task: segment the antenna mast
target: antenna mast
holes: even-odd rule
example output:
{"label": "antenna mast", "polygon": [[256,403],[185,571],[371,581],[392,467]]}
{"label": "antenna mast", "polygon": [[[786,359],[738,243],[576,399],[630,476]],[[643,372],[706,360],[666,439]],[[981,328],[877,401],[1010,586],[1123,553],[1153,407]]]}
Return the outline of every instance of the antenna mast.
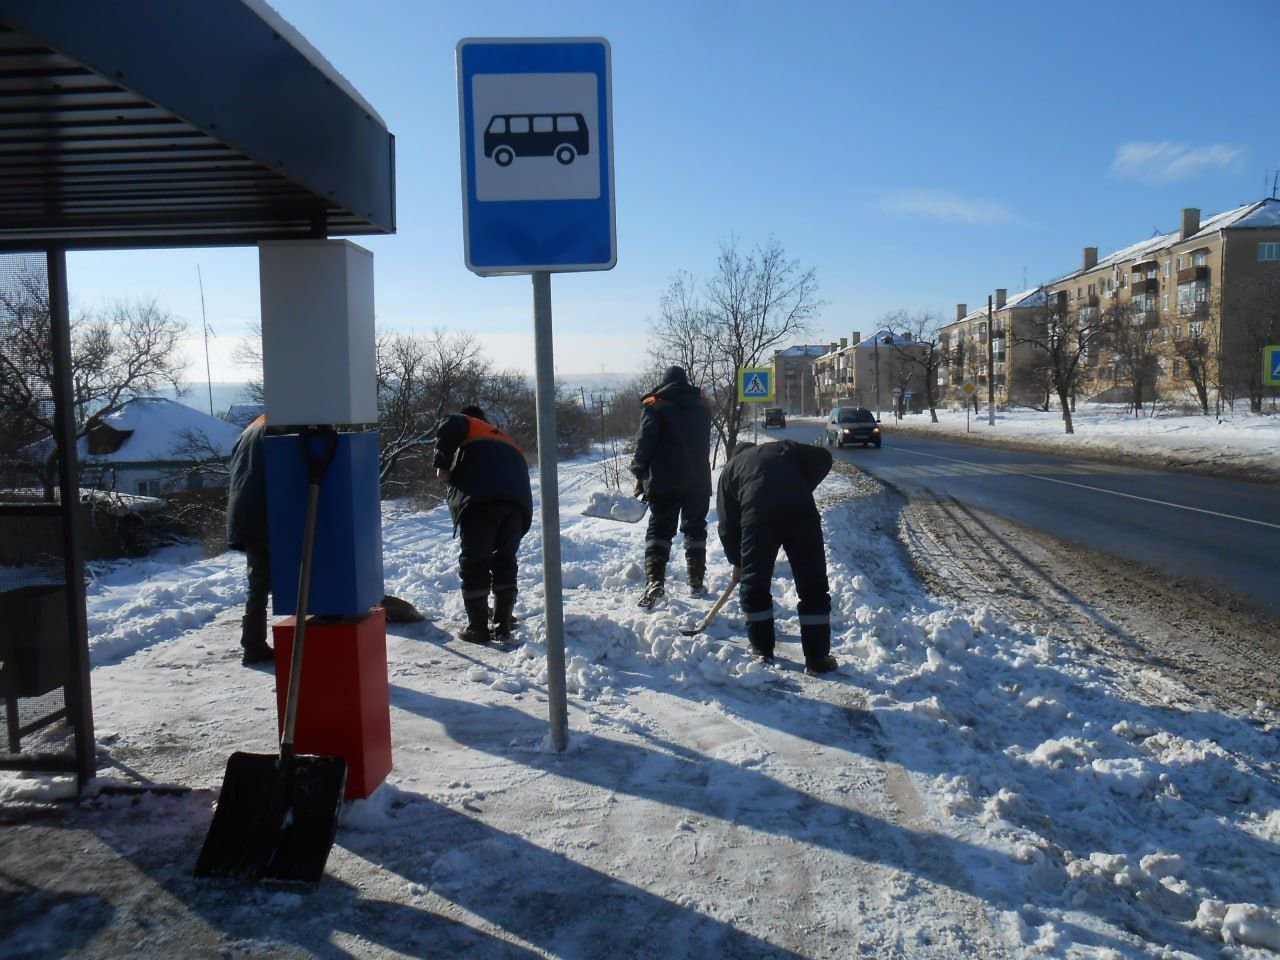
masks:
{"label": "antenna mast", "polygon": [[202,311],[202,322],[206,363],[206,377],[210,416],[214,416],[211,380],[211,369],[209,349],[209,330],[206,312],[201,270],[197,263],[197,269]]}

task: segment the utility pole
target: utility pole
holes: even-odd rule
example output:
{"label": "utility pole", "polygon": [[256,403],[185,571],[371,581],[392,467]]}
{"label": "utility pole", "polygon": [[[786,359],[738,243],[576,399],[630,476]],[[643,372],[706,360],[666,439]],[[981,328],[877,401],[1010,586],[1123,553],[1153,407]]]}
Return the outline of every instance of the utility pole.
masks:
{"label": "utility pole", "polygon": [[[874,387],[876,402],[876,419],[881,420],[880,378],[880,366],[879,362],[878,351],[881,336],[877,333],[874,340],[873,347],[874,362],[875,368]],[[855,354],[855,371],[856,369],[856,352]]]}
{"label": "utility pole", "polygon": [[210,416],[214,416],[211,382],[211,370],[208,339],[209,333],[203,288],[201,269],[197,264],[198,280],[202,311],[202,321],[205,353],[206,357],[206,370],[209,410]]}
{"label": "utility pole", "polygon": [[987,333],[987,369],[988,391],[988,426],[995,427],[995,394],[994,371],[994,356],[993,299],[990,294],[988,298]]}

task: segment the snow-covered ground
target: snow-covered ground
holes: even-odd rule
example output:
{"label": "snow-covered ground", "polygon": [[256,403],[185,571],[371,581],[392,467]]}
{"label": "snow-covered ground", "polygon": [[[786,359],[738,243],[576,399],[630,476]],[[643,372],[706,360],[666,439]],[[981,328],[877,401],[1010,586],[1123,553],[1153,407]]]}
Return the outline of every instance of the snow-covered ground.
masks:
{"label": "snow-covered ground", "polygon": [[[1081,404],[1073,416],[1074,435],[1065,435],[1059,410],[1046,412],[1022,409],[997,412],[995,428],[988,426],[985,403],[977,416],[970,415],[969,433],[976,439],[991,438],[1034,443],[1042,447],[1060,449],[1065,453],[1087,451],[1124,456],[1136,455],[1184,462],[1233,466],[1271,473],[1280,480],[1280,415],[1233,412],[1219,421],[1212,417],[1165,414],[1135,417],[1119,404]],[[902,429],[947,435],[966,433],[965,410],[938,410],[939,424],[931,423],[928,413],[906,416],[900,424],[888,416],[884,418],[886,429]]]}
{"label": "snow-covered ground", "polygon": [[[687,596],[676,559],[665,606],[650,614],[637,610],[644,526],[581,516],[598,470],[579,462],[560,474],[572,748],[563,756],[548,752],[537,523],[522,546],[519,650],[467,646],[451,637],[462,616],[448,514],[385,505],[386,590],[416,603],[430,622],[392,627],[388,645],[395,769],[374,797],[348,806],[325,884],[312,896],[198,884],[188,876],[230,750],[271,750],[275,725],[271,674],[239,667],[236,630],[243,560],[166,555],[100,570],[90,589],[94,697],[106,779],[134,775],[198,788],[186,797],[92,798],[59,819],[0,829],[0,870],[31,884],[8,898],[0,956],[313,956],[874,956],[1255,957],[1280,949],[1280,717],[1265,703],[1248,716],[1224,714],[1161,675],[998,617],[985,607],[942,604],[921,591],[893,539],[896,503],[867,478],[833,474],[820,489],[834,602],[836,680],[799,673],[795,596],[780,560],[775,588],[784,662],[766,667],[747,657],[735,601],[703,637],[680,636],[712,600]],[[712,535],[711,589],[727,583],[728,569]]]}

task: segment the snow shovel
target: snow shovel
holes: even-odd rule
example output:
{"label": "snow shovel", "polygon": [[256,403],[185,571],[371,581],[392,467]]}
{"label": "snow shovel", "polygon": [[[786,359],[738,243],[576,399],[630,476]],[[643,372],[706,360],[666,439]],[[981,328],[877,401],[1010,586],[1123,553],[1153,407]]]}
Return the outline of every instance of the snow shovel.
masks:
{"label": "snow shovel", "polygon": [[704,631],[714,619],[723,606],[728,600],[734,588],[739,583],[739,576],[736,574],[699,625],[692,629],[682,629],[681,633],[686,636],[694,636]]}
{"label": "snow shovel", "polygon": [[[348,768],[344,758],[294,754],[294,739],[304,647],[309,584],[321,479],[335,456],[338,438],[333,429],[304,429],[300,439],[309,480],[298,589],[295,631],[279,756],[236,752],[229,759],[215,815],[196,864],[195,876],[232,878],[247,882],[269,880],[315,887],[321,878],[335,836]],[[309,441],[316,436],[323,437],[326,447],[321,458],[314,458]]]}
{"label": "snow shovel", "polygon": [[645,516],[648,506],[640,497],[643,490],[642,485],[638,482],[636,488],[636,495],[630,497],[619,491],[595,491],[590,494],[588,505],[582,512],[583,516],[593,517],[637,524]]}

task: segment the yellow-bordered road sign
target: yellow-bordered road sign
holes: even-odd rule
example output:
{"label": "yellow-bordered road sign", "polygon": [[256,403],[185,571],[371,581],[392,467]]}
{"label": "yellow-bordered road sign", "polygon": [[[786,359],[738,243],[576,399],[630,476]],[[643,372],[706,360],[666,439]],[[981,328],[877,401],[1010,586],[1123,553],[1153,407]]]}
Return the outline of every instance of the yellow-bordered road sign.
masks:
{"label": "yellow-bordered road sign", "polygon": [[1269,386],[1280,386],[1280,345],[1269,345],[1264,347],[1263,356],[1264,360],[1263,383]]}
{"label": "yellow-bordered road sign", "polygon": [[774,398],[774,385],[772,369],[767,367],[743,367],[738,369],[737,384],[737,393],[739,402],[772,402]]}

